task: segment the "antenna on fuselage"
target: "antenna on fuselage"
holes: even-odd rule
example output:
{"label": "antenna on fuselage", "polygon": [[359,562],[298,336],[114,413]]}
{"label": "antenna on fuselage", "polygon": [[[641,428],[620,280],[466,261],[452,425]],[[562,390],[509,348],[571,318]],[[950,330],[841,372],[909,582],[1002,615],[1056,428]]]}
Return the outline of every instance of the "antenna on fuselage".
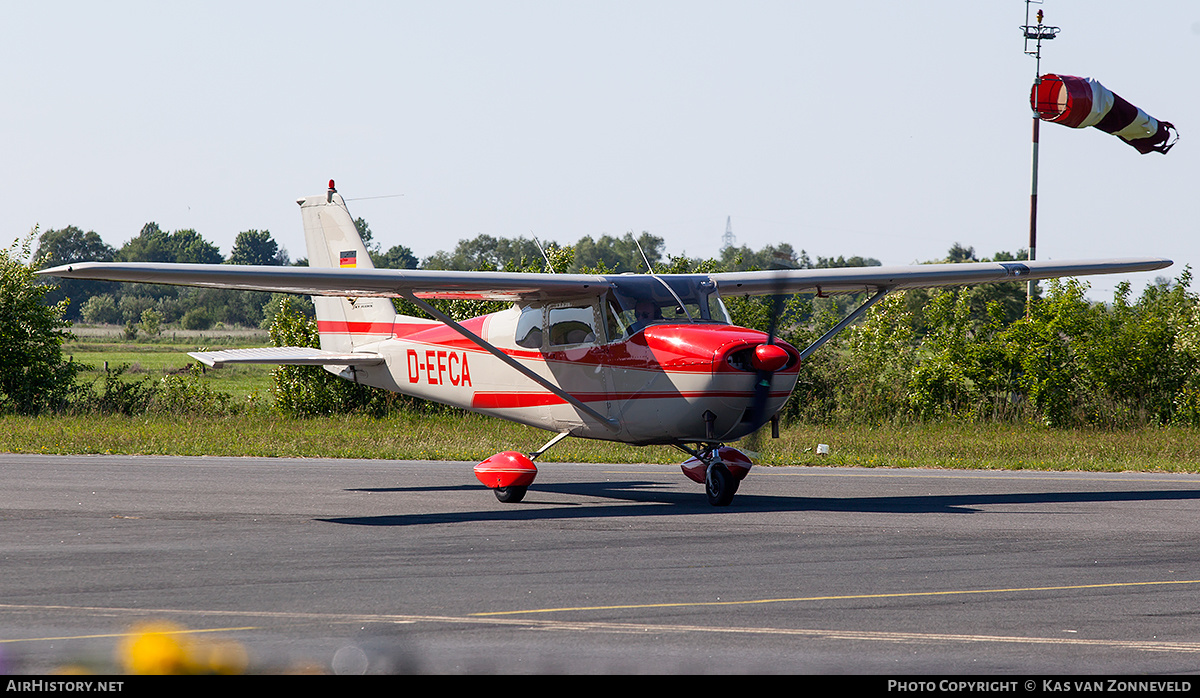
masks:
{"label": "antenna on fuselage", "polygon": [[548,273],[552,274],[556,274],[550,259],[543,246],[531,230],[531,237],[542,254],[547,264]]}
{"label": "antenna on fuselage", "polygon": [[638,240],[630,235],[634,243],[642,257],[647,267],[647,273],[654,275],[655,271],[653,267],[648,260]]}

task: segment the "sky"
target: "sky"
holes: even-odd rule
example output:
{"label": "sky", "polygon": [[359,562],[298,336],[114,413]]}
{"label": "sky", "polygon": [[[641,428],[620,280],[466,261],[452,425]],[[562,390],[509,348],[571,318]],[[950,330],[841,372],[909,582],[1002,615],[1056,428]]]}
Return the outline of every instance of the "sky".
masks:
{"label": "sky", "polygon": [[[151,220],[167,230],[194,228],[228,254],[238,231],[267,228],[294,258],[306,256],[296,198],[323,193],[330,178],[384,248],[403,243],[422,258],[480,234],[559,241],[645,231],[664,238],[669,253],[705,257],[718,255],[728,215],[739,246],[789,243],[813,256],[861,255],[898,265],[940,259],[957,242],[984,256],[1028,246],[1032,119],[1027,97],[1037,64],[1023,52],[1024,1],[626,2],[400,2],[390,2],[10,3],[0,26],[0,73],[6,94],[0,114],[0,232],[16,240],[32,230],[79,226],[118,248]],[[1127,277],[1138,290],[1155,277],[1200,264],[1200,75],[1200,4],[1192,0],[1047,0],[1039,6],[1061,34],[1043,46],[1042,71],[1093,77],[1153,116],[1176,124],[1182,140],[1168,155],[1142,155],[1107,133],[1043,123],[1040,141],[1038,259],[1162,256],[1177,261],[1172,269]],[[1093,278],[1092,297],[1105,300],[1120,278]]]}

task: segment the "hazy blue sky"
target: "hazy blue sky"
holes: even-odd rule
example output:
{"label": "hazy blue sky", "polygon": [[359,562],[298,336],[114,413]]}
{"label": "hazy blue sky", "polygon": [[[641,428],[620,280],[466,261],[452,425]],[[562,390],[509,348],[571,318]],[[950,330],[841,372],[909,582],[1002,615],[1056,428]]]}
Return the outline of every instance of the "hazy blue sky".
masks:
{"label": "hazy blue sky", "polygon": [[[294,257],[305,256],[295,198],[322,192],[331,176],[385,247],[402,242],[423,257],[481,233],[572,242],[582,236],[647,230],[665,238],[672,253],[716,255],[729,214],[739,242],[755,247],[785,241],[816,256],[861,254],[895,265],[938,258],[956,241],[986,255],[1027,245],[1031,118],[1027,99],[1036,64],[1022,52],[1022,0],[898,2],[640,2],[402,2],[8,3],[0,27],[0,70],[6,95],[0,114],[0,189],[4,234],[16,239],[33,227],[82,226],[118,247],[152,219],[166,229],[194,228],[228,252],[239,230],[268,228]],[[1200,263],[1197,158],[1200,148],[1200,3],[1190,0],[1045,0],[1047,23],[1063,27],[1060,37],[1045,45],[1043,71],[1094,77],[1153,116],[1176,123],[1183,139],[1169,155],[1142,155],[1106,133],[1043,124],[1039,258],[1163,255],[1182,265]],[[1113,281],[1093,282],[1102,296]],[[1133,276],[1138,288],[1154,275]]]}

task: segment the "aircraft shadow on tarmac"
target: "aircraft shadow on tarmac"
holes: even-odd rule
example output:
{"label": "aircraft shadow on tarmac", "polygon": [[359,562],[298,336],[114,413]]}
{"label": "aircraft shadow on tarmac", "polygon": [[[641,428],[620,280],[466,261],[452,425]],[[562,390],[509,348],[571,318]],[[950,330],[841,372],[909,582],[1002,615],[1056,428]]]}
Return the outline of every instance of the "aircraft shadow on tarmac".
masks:
{"label": "aircraft shadow on tarmac", "polygon": [[[713,508],[701,493],[674,490],[659,481],[628,480],[598,482],[548,483],[531,490],[521,504],[502,504],[486,499],[479,510],[363,517],[321,518],[322,522],[368,526],[401,526],[482,521],[505,521],[632,517],[665,514],[674,515],[725,515],[743,513],[798,512],[891,513],[899,514],[980,513],[982,507],[1001,505],[1041,505],[1144,501],[1200,500],[1200,490],[1133,490],[1119,491],[928,495],[873,497],[808,497],[739,493],[730,507]],[[476,484],[445,487],[384,488],[355,491],[388,492],[436,492],[476,490],[484,495],[484,489]],[[575,502],[551,501],[538,497],[542,493],[584,497],[602,502]]]}

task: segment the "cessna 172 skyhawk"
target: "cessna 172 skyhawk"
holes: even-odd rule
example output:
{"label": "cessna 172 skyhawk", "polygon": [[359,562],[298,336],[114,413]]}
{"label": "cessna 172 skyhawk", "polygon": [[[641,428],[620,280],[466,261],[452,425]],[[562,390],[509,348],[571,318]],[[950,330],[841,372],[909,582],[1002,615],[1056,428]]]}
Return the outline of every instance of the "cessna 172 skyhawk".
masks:
{"label": "cessna 172 skyhawk", "polygon": [[[306,294],[313,296],[322,349],[290,347],[191,353],[209,366],[255,363],[321,366],[342,378],[468,409],[556,432],[550,441],[530,455],[511,451],[492,456],[475,467],[476,476],[504,502],[520,502],[537,473],[533,460],[565,436],[676,446],[692,456],[682,466],[686,476],[704,485],[711,505],[727,506],[752,464],[744,454],[723,444],[745,437],[773,419],[796,385],[800,361],[893,290],[1154,270],[1170,266],[1171,260],[1152,258],[1066,262],[1039,261],[672,275],[600,275],[374,269],[342,197],[331,183],[326,194],[300,199],[310,267],[81,262],[38,272],[61,277]],[[765,332],[732,325],[721,296],[872,292],[867,302],[803,352]],[[425,300],[453,298],[513,301],[510,309],[457,323]],[[398,315],[390,299],[407,298],[435,320]]]}

